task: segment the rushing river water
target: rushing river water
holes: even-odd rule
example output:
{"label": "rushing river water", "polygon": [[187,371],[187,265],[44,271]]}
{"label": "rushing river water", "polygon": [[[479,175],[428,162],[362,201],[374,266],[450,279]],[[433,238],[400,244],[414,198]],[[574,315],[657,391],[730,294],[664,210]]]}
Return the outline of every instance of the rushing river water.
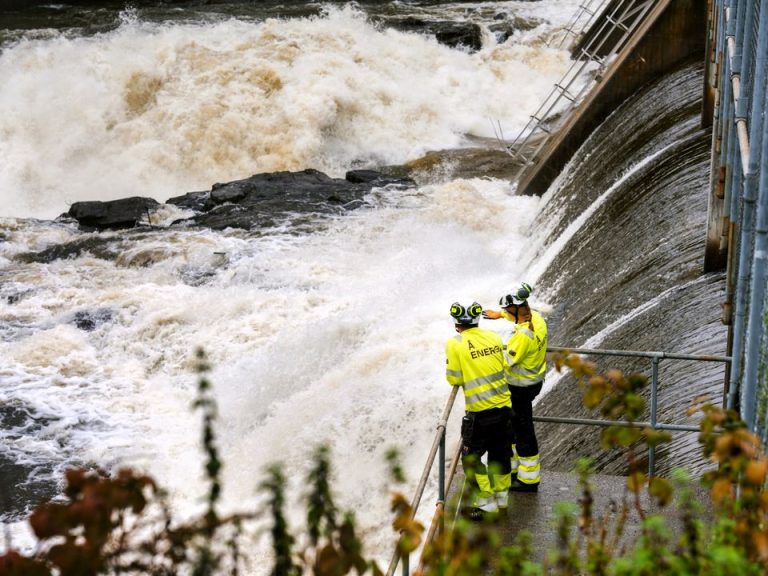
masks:
{"label": "rushing river water", "polygon": [[[332,444],[340,505],[356,510],[369,546],[383,558],[390,551],[385,450],[399,446],[410,482],[415,484],[449,389],[444,380],[443,344],[454,332],[447,311],[453,300],[476,300],[491,308],[515,281],[536,284],[534,304],[549,312],[553,344],[722,354],[725,330],[718,323],[722,277],[702,275],[707,141],[696,121],[698,66],[685,67],[629,102],[600,128],[544,198],[519,197],[504,179],[457,177],[450,160],[416,175],[417,189],[373,191],[364,207],[337,217],[317,219],[309,229],[212,230],[168,226],[184,212],[165,206],[149,229],[84,234],[69,220],[54,221],[72,202],[147,195],[159,200],[266,171],[314,168],[339,177],[348,169],[409,163],[431,150],[453,149],[516,134],[569,65],[567,53],[547,46],[577,9],[578,0],[544,0],[537,2],[363,2],[356,4],[260,3],[151,8],[49,6],[14,15],[2,33],[0,114],[0,461],[3,518],[23,541],[22,513],[42,496],[55,496],[65,467],[135,465],[159,478],[181,510],[195,510],[202,492],[199,419],[190,409],[196,384],[190,358],[198,345],[208,351],[219,409],[218,437],[224,460],[224,503],[231,509],[251,505],[265,465],[278,460],[286,465],[293,495],[299,493],[314,445]],[[430,36],[400,31],[387,24],[404,17],[481,23],[484,47],[475,52],[443,45]],[[680,420],[694,384],[712,393],[722,375],[716,369],[670,376],[665,365],[666,417]],[[572,434],[553,429],[542,449],[546,465],[563,467],[591,446],[568,441]],[[70,257],[31,263],[28,254],[76,240],[92,241],[94,248]],[[552,391],[540,408],[563,416],[577,400],[567,384]],[[500,21],[517,22],[518,30],[504,40],[490,29]]]}

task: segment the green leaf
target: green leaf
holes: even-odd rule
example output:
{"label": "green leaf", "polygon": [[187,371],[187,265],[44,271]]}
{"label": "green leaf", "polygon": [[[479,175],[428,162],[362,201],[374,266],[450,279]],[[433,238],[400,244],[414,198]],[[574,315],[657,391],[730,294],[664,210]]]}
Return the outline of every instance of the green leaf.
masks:
{"label": "green leaf", "polygon": [[620,428],[617,434],[617,440],[620,445],[624,447],[627,447],[639,441],[642,436],[642,430],[637,428],[631,427]]}
{"label": "green leaf", "polygon": [[649,494],[656,499],[660,506],[665,506],[671,502],[673,495],[673,487],[671,482],[665,479],[657,477],[651,477],[649,484]]}
{"label": "green leaf", "polygon": [[605,396],[605,392],[604,388],[596,387],[593,386],[588,388],[584,395],[583,400],[584,405],[589,409],[593,409],[597,407],[601,402]]}
{"label": "green leaf", "polygon": [[627,486],[630,491],[634,492],[638,492],[645,485],[647,481],[647,477],[643,472],[636,471],[627,476]]}
{"label": "green leaf", "polygon": [[659,445],[665,443],[671,442],[672,437],[670,432],[662,430],[655,430],[650,428],[646,428],[643,432],[645,436],[645,440],[649,447],[654,447]]}

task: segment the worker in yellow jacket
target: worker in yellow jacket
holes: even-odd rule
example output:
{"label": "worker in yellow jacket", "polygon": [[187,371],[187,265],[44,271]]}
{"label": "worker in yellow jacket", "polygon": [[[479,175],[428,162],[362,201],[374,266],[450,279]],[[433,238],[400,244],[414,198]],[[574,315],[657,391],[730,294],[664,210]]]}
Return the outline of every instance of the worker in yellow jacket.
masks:
{"label": "worker in yellow jacket", "polygon": [[[457,302],[451,306],[450,313],[453,318],[457,335],[447,341],[445,348],[446,358],[446,379],[451,385],[463,387],[466,413],[462,421],[462,463],[468,481],[475,483],[470,518],[477,520],[507,507],[509,490],[511,483],[511,447],[508,441],[511,424],[511,411],[510,394],[506,380],[502,338],[495,332],[481,329],[479,325],[482,309],[476,302],[466,308]],[[480,460],[487,453],[488,467]]]}
{"label": "worker in yellow jacket", "polygon": [[484,317],[492,319],[503,317],[514,323],[513,333],[507,343],[505,352],[507,364],[506,373],[512,400],[513,410],[511,433],[512,455],[511,468],[514,478],[510,490],[518,492],[538,492],[541,476],[539,448],[533,421],[533,401],[541,391],[546,371],[547,333],[547,323],[538,312],[531,310],[528,300],[534,288],[524,282],[499,300],[503,312],[489,310],[483,313]]}

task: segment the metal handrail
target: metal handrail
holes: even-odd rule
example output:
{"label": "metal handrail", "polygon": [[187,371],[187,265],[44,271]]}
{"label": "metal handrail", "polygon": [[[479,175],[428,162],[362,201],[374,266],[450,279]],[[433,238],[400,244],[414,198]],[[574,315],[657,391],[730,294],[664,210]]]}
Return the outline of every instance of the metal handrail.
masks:
{"label": "metal handrail", "polygon": [[630,351],[603,349],[572,348],[556,346],[547,346],[547,352],[569,352],[588,355],[621,356],[626,357],[644,357],[649,358],[687,360],[719,362],[731,362],[731,356],[711,355],[696,355],[676,353],[670,353],[654,351]]}
{"label": "metal handrail", "polygon": [[[694,426],[659,423],[656,418],[657,410],[658,366],[662,359],[731,363],[731,357],[714,355],[698,355],[649,351],[630,351],[576,348],[548,346],[547,353],[562,352],[590,355],[637,357],[643,357],[651,359],[652,364],[650,422],[619,422],[607,420],[535,416],[534,421],[540,422],[602,426],[640,427],[681,432],[696,432],[700,429]],[[451,485],[457,469],[461,448],[461,439],[457,442],[447,477],[445,473],[445,446],[447,422],[460,386],[453,386],[447,402],[437,426],[435,436],[423,470],[422,475],[411,503],[411,520],[415,516],[436,456],[439,454],[438,469],[438,498],[429,529],[422,545],[419,567],[423,567],[424,559],[424,551],[442,525],[446,499],[446,487]],[[393,576],[398,564],[402,559],[402,575],[409,575],[409,555],[402,556],[396,544],[386,575]],[[655,447],[649,447],[649,475],[653,475],[655,468]]]}
{"label": "metal handrail", "polygon": [[[445,459],[445,432],[448,418],[456,398],[459,386],[453,386],[447,402],[440,420],[438,423],[433,443],[426,461],[419,484],[411,504],[411,520],[415,517],[426,483],[438,450],[440,451],[440,480],[438,488],[439,492],[438,496],[441,501],[445,499],[444,465]],[[400,552],[397,546],[390,562],[387,572],[387,576],[392,576],[400,559]],[[408,558],[406,557],[403,564],[403,574],[408,574]]]}
{"label": "metal handrail", "polygon": [[[547,352],[566,352],[589,355],[621,356],[626,357],[643,357],[651,359],[650,421],[634,423],[584,419],[534,416],[534,421],[602,426],[612,426],[635,427],[694,432],[700,431],[698,427],[662,423],[657,422],[658,404],[658,372],[659,364],[662,359],[689,360],[728,363],[732,360],[730,356],[684,354],[648,351],[629,351],[573,348],[554,346],[548,346]],[[648,457],[648,476],[655,476],[655,469],[656,451],[655,446],[649,446]]]}
{"label": "metal handrail", "polygon": [[[430,543],[436,534],[438,529],[442,530],[445,506],[445,495],[443,498],[438,500],[429,529],[425,538],[420,557],[418,569],[421,573],[425,566],[425,559],[426,545]],[[458,467],[458,463],[460,458],[462,445],[461,437],[459,438],[451,460],[451,465],[444,486],[451,486]]]}

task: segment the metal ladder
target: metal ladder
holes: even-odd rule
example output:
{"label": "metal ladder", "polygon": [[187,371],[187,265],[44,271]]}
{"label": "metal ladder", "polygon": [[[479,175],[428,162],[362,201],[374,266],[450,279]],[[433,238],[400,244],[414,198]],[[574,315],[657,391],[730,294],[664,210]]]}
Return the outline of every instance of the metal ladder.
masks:
{"label": "metal ladder", "polygon": [[559,49],[566,49],[565,44],[569,37],[574,37],[569,46],[576,42],[586,30],[590,27],[597,16],[602,13],[605,7],[610,0],[586,0],[586,2],[580,5],[577,11],[566,26],[562,31],[557,42],[554,37],[547,42],[547,46]]}
{"label": "metal ladder", "polygon": [[[580,49],[579,55],[536,112],[530,118],[527,124],[514,140],[506,148],[507,152],[521,164],[513,178],[517,181],[525,170],[536,163],[539,154],[546,144],[552,132],[552,128],[546,124],[556,110],[564,117],[574,109],[593,86],[600,81],[615,55],[620,51],[654,5],[658,0],[618,0],[608,14],[604,14],[602,23],[590,41]],[[598,68],[591,80],[582,73],[592,64],[597,64]],[[583,14],[590,13],[591,2],[578,12],[572,21],[577,22]],[[535,135],[542,135],[532,152],[526,151]],[[619,31],[617,39],[607,46],[607,41]],[[600,9],[611,0],[600,0]],[[590,22],[594,21],[601,12],[596,11]],[[583,86],[578,87],[578,80],[583,80]]]}

